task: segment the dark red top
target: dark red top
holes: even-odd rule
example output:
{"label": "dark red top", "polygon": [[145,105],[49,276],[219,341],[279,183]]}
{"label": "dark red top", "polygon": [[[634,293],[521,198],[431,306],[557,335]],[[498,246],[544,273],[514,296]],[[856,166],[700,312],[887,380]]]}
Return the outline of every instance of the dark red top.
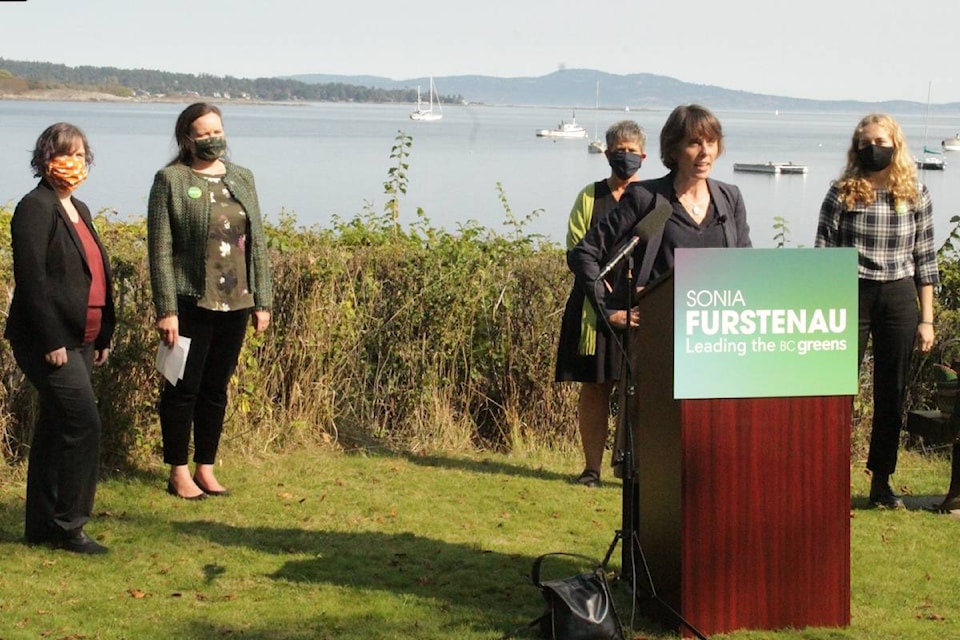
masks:
{"label": "dark red top", "polygon": [[82,243],[87,263],[91,273],[91,284],[88,299],[88,306],[84,337],[83,343],[93,342],[99,333],[101,326],[102,309],[106,302],[106,279],[102,256],[99,247],[90,231],[81,218],[74,225]]}

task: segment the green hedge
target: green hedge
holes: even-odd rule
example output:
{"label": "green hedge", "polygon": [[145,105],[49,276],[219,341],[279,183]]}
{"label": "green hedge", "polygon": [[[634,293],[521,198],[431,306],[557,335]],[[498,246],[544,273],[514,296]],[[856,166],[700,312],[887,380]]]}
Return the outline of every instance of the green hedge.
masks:
{"label": "green hedge", "polygon": [[[268,225],[275,292],[272,327],[260,337],[249,333],[231,389],[226,437],[230,445],[247,450],[265,450],[308,442],[434,450],[465,447],[510,448],[522,441],[554,446],[571,443],[575,428],[575,386],[552,384],[559,318],[571,283],[561,250],[519,234],[512,240],[477,226],[463,227],[455,234],[431,228],[424,219],[417,230],[401,231],[393,222],[370,215],[334,225],[334,229],[301,228],[292,217],[281,214],[280,224]],[[110,360],[96,372],[95,381],[104,420],[104,463],[114,468],[158,458],[160,441],[155,404],[161,377],[153,370],[156,342],[146,259],[144,221],[100,213],[95,221],[113,265],[118,309],[118,328]],[[31,388],[17,368],[7,343],[0,344],[0,439],[4,460],[10,465],[22,458],[29,440],[34,408]],[[12,288],[9,228],[10,209],[0,210],[0,285],[9,298]]]}

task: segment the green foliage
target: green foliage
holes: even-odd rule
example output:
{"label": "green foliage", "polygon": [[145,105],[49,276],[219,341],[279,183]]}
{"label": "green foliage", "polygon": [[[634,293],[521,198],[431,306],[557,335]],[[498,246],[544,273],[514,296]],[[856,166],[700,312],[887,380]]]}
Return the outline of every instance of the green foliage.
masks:
{"label": "green foliage", "polygon": [[943,308],[955,310],[960,309],[960,216],[952,216],[950,222],[954,225],[948,237],[938,251],[938,261],[940,268],[940,276],[941,280],[936,296],[939,303]]}
{"label": "green foliage", "polygon": [[936,387],[934,382],[933,365],[941,361],[949,365],[960,360],[960,216],[953,216],[950,221],[954,225],[948,237],[938,250],[937,255],[940,277],[940,284],[936,288],[934,298],[934,310],[936,342],[931,353],[917,357],[908,389],[907,409],[936,409]]}
{"label": "green foliage", "polygon": [[790,243],[790,229],[787,219],[778,215],[774,217],[773,228],[775,232],[773,237],[777,248],[784,248]]}
{"label": "green foliage", "polygon": [[401,131],[398,131],[395,144],[391,149],[390,158],[396,164],[388,169],[388,177],[384,184],[384,192],[388,197],[384,210],[393,226],[394,233],[399,232],[400,225],[399,220],[400,211],[399,198],[407,193],[409,163],[408,159],[412,148],[412,138]]}

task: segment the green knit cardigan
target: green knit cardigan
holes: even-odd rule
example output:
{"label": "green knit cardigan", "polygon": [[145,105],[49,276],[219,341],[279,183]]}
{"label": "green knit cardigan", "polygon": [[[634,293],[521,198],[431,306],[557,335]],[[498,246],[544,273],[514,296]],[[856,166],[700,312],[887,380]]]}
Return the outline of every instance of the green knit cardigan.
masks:
{"label": "green knit cardigan", "polygon": [[[212,207],[209,182],[185,165],[174,164],[157,171],[149,196],[147,221],[148,229],[148,254],[153,301],[157,318],[178,314],[177,296],[200,298],[204,294],[209,227]],[[272,285],[266,241],[253,176],[248,169],[225,161],[226,171],[222,181],[246,212],[248,223],[248,243],[247,260],[248,282],[256,310],[270,309],[272,305]]]}

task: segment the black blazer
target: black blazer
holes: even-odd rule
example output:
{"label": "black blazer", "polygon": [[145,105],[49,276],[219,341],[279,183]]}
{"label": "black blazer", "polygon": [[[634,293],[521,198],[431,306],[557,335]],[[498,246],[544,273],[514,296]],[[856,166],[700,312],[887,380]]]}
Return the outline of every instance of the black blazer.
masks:
{"label": "black blazer", "polygon": [[[567,252],[568,266],[575,275],[577,284],[597,310],[606,316],[614,309],[624,307],[625,292],[616,288],[610,291],[594,284],[604,264],[613,257],[629,238],[635,225],[655,207],[659,196],[669,203],[674,200],[674,173],[659,178],[631,183],[624,192],[617,206],[593,226],[575,247]],[[739,188],[734,185],[707,178],[707,183],[716,212],[716,217],[723,230],[723,247],[751,247],[744,202]],[[635,285],[645,285],[648,281],[654,261],[659,257],[669,269],[673,264],[672,252],[661,246],[662,228],[644,245],[638,246],[634,253],[636,266]]]}
{"label": "black blazer", "polygon": [[[88,297],[92,279],[80,238],[53,190],[44,180],[19,202],[12,218],[11,225],[15,286],[4,335],[9,340],[29,345],[45,354],[62,347],[75,348],[82,344],[86,324]],[[95,348],[99,350],[109,347],[115,327],[115,313],[112,292],[112,276],[106,252],[92,223],[90,212],[86,205],[74,198],[72,202],[100,248],[106,279],[106,300],[99,334],[95,340]]]}

